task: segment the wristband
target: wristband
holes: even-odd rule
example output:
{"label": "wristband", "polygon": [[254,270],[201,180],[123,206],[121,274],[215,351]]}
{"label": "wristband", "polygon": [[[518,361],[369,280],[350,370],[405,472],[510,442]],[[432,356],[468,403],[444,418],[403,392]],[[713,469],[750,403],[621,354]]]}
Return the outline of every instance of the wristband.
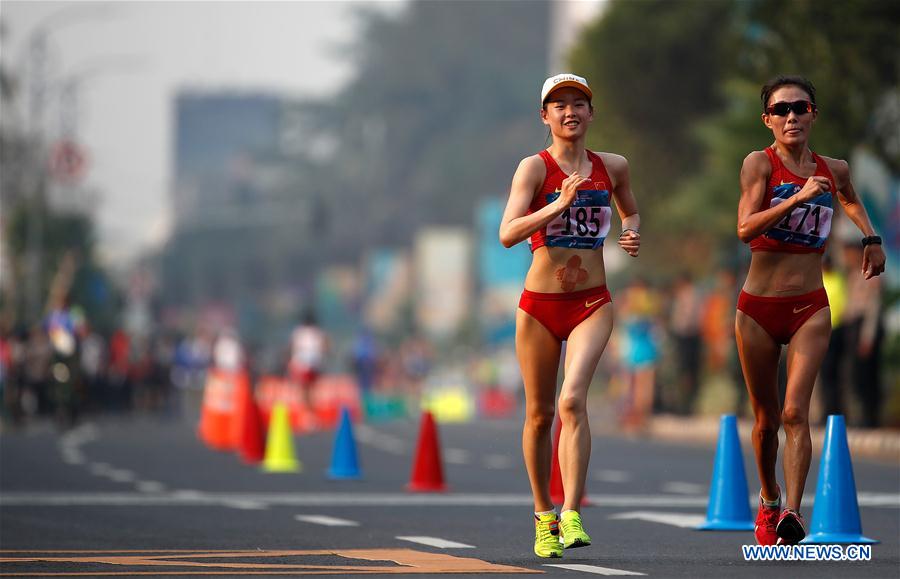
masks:
{"label": "wristband", "polygon": [[[639,235],[639,231],[635,229],[631,228],[626,228],[622,230],[619,237],[622,237],[626,232],[631,231]],[[880,240],[879,238],[879,242],[880,244]]]}
{"label": "wristband", "polygon": [[882,240],[880,236],[874,235],[873,236],[869,236],[862,238],[861,242],[863,247],[874,244],[882,245]]}

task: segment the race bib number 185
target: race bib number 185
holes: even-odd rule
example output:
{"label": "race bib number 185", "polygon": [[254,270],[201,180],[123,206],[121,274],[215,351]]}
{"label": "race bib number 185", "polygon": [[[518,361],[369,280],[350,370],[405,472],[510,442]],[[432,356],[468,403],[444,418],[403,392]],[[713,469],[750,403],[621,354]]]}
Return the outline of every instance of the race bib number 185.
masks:
{"label": "race bib number 185", "polygon": [[[608,190],[578,190],[576,199],[569,208],[547,225],[546,234],[546,245],[550,246],[583,249],[595,249],[601,247],[610,229],[611,215],[611,210]],[[560,197],[559,191],[546,195],[547,204]]]}

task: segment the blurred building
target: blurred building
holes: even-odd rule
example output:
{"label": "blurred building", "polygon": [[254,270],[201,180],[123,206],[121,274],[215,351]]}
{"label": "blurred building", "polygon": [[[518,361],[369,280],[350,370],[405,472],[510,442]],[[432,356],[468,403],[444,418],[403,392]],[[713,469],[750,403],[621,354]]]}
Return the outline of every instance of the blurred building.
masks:
{"label": "blurred building", "polygon": [[248,206],[259,199],[260,193],[253,166],[255,158],[268,156],[277,151],[282,102],[278,97],[256,94],[227,94],[187,91],[176,96],[175,113],[172,206],[175,214],[175,230],[180,231],[197,227],[231,225],[227,218],[240,208]]}
{"label": "blurred building", "polygon": [[316,192],[304,186],[304,165],[285,153],[282,145],[290,100],[268,94],[190,90],[181,92],[175,99],[173,158],[172,205],[174,209],[173,232],[162,257],[162,294],[164,303],[201,312],[205,307],[230,308],[243,333],[253,334],[256,325],[262,332],[265,324],[261,311],[293,316],[301,306],[300,296],[313,293],[313,281],[308,272],[316,258],[312,240],[315,229],[311,224],[316,215]]}

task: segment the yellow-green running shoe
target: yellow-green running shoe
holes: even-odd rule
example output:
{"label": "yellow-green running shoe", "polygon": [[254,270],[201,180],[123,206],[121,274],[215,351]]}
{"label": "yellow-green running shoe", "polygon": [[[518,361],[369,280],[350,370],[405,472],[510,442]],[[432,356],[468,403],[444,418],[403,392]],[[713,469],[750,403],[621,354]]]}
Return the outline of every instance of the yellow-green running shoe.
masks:
{"label": "yellow-green running shoe", "polygon": [[560,539],[563,545],[567,549],[588,546],[591,544],[591,537],[584,531],[579,513],[573,510],[567,510],[562,513],[559,524],[560,530]]}
{"label": "yellow-green running shoe", "polygon": [[558,558],[562,557],[563,548],[560,541],[559,526],[559,519],[557,513],[548,513],[539,515],[535,514],[535,536],[534,551],[537,556],[545,558]]}

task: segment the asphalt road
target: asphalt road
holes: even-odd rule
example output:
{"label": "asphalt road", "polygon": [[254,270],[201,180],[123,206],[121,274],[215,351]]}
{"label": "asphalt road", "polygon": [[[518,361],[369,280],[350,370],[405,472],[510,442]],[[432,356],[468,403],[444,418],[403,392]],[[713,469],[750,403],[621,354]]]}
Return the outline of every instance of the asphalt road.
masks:
{"label": "asphalt road", "polygon": [[[211,451],[198,441],[190,421],[136,416],[96,419],[62,435],[47,423],[0,434],[0,574],[129,575],[199,574],[225,576],[260,574],[372,574],[383,576],[406,573],[434,576],[450,573],[544,574],[574,578],[596,574],[641,574],[652,577],[893,577],[900,575],[900,467],[896,464],[853,459],[864,534],[882,541],[873,547],[870,561],[747,562],[740,546],[754,543],[751,532],[698,532],[689,527],[704,519],[715,450],[714,445],[694,446],[615,436],[595,436],[588,485],[590,504],[582,510],[586,528],[593,538],[593,546],[565,552],[564,559],[542,560],[532,554],[533,533],[530,496],[520,452],[520,420],[487,420],[438,426],[448,493],[407,493],[418,426],[416,419],[353,427],[363,475],[362,481],[331,481],[324,475],[332,459],[333,431],[294,437],[295,451],[304,468],[301,473],[272,474],[242,463],[234,454]],[[804,512],[809,521],[818,473],[818,455],[809,474]],[[749,448],[742,449],[751,493],[757,488]]]}

